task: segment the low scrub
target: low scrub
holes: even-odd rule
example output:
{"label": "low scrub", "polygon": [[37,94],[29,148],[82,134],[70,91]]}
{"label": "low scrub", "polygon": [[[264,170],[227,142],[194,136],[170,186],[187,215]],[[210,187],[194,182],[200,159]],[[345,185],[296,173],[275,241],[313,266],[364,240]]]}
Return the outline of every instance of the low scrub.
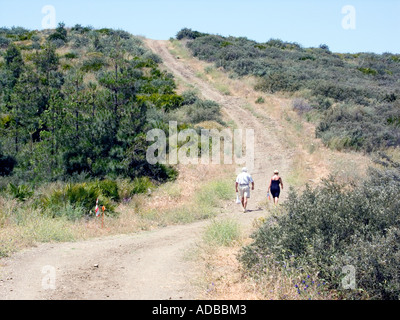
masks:
{"label": "low scrub", "polygon": [[33,196],[34,192],[29,186],[25,185],[18,185],[18,186],[11,183],[8,186],[8,192],[13,198],[23,202],[29,198]]}
{"label": "low scrub", "polygon": [[[400,276],[398,267],[400,262],[400,201],[398,197],[400,189],[400,170],[388,169],[384,170],[370,169],[369,178],[358,185],[344,185],[332,178],[324,181],[323,185],[314,189],[308,187],[300,194],[292,190],[287,201],[283,206],[285,212],[268,220],[253,235],[254,243],[244,248],[240,258],[245,267],[249,270],[260,264],[266,263],[279,264],[283,271],[290,267],[294,270],[300,270],[317,275],[319,279],[325,281],[331,290],[337,291],[340,298],[361,299],[400,299]],[[351,266],[355,271],[355,290],[345,290],[343,283],[345,277],[344,268]]]}
{"label": "low scrub", "polygon": [[93,216],[97,199],[100,210],[103,205],[108,215],[112,215],[116,214],[115,210],[119,202],[123,200],[127,201],[135,194],[146,193],[155,186],[148,177],[145,177],[128,180],[128,179],[117,181],[105,179],[104,180],[80,183],[71,183],[57,189],[52,192],[48,195],[43,195],[39,201],[39,206],[48,214],[54,217],[59,216],[65,216],[72,220],[76,220],[86,216],[87,217]]}
{"label": "low scrub", "polygon": [[137,194],[146,193],[154,189],[154,185],[148,177],[142,177],[140,178],[136,178],[132,180],[128,179],[123,179],[119,181],[118,182],[118,198],[121,200],[126,201],[130,200],[133,195]]}
{"label": "low scrub", "polygon": [[80,218],[85,215],[88,216],[92,213],[93,215],[97,199],[99,199],[99,206],[105,206],[107,210],[107,213],[113,213],[115,209],[115,205],[112,201],[106,194],[110,195],[107,189],[102,188],[100,183],[94,182],[96,183],[85,183],[69,184],[62,188],[55,190],[48,196],[43,196],[40,200],[40,206],[46,211],[53,214],[53,216],[58,216],[66,214],[76,219],[80,212]]}
{"label": "low scrub", "polygon": [[[255,89],[267,93],[284,92],[295,93],[297,97],[303,92],[309,92],[306,97],[309,102],[295,103],[295,109],[309,118],[309,113],[317,114],[316,121],[321,122],[317,135],[322,138],[327,145],[333,148],[372,152],[394,146],[400,146],[400,129],[389,122],[391,118],[398,116],[400,92],[398,86],[400,71],[399,57],[388,53],[382,54],[363,53],[353,54],[337,54],[330,51],[327,45],[322,45],[318,48],[305,48],[295,43],[290,43],[274,38],[262,44],[243,37],[226,37],[195,32],[189,29],[185,29],[178,33],[177,39],[186,38],[185,44],[195,57],[214,64],[214,68],[222,68],[235,77],[253,76],[257,79]],[[345,113],[341,113],[344,105],[347,109]]]}

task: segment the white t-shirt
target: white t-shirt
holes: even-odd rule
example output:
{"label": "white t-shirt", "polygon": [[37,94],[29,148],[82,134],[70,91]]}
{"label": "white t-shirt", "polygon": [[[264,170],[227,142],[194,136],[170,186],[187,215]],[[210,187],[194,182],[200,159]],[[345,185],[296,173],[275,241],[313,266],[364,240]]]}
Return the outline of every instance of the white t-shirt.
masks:
{"label": "white t-shirt", "polygon": [[236,182],[239,184],[248,185],[253,182],[253,180],[251,176],[246,172],[241,172],[237,177]]}

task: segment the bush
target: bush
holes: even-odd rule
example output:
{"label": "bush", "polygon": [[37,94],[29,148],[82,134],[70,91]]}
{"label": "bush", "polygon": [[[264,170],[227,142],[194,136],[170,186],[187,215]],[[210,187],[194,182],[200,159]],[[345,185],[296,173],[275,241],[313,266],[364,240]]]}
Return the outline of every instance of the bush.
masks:
{"label": "bush", "polygon": [[60,48],[66,45],[66,42],[65,41],[60,39],[57,39],[50,42],[57,48]]}
{"label": "bush", "polygon": [[300,85],[296,79],[295,75],[282,72],[274,72],[264,77],[254,89],[270,93],[274,93],[280,91],[287,91],[292,92],[296,91],[300,89]]}
{"label": "bush", "polygon": [[8,39],[2,36],[0,36],[0,48],[4,48],[3,49],[8,47],[11,41]]}
{"label": "bush", "polygon": [[106,207],[107,213],[114,213],[115,205],[110,198],[105,195],[108,192],[103,190],[112,190],[112,188],[107,188],[105,184],[96,182],[92,183],[87,183],[69,184],[62,188],[53,191],[50,195],[41,197],[40,201],[40,205],[46,212],[50,212],[54,216],[58,216],[68,212],[72,213],[75,220],[77,212],[81,213],[81,217],[90,215],[90,213],[94,214],[94,209],[96,204],[96,200],[99,199],[99,207],[104,206]]}
{"label": "bush", "polygon": [[75,26],[71,28],[71,32],[77,32],[75,33],[83,34],[88,32],[92,30],[93,28],[89,26],[85,27],[81,26],[83,25],[77,24]]}
{"label": "bush", "polygon": [[192,29],[184,28],[178,32],[176,36],[177,41],[178,40],[181,40],[185,38],[188,39],[195,39],[206,35],[208,34],[197,32],[199,31],[193,31]]}
{"label": "bush", "polygon": [[[255,242],[244,248],[240,258],[245,267],[250,269],[265,256],[271,255],[281,265],[291,260],[295,268],[317,272],[320,278],[327,280],[331,288],[339,291],[343,297],[356,299],[368,297],[372,299],[400,299],[400,276],[398,268],[400,261],[400,222],[399,218],[400,202],[398,195],[400,190],[400,171],[392,169],[382,171],[371,169],[368,178],[359,185],[343,185],[332,178],[324,181],[321,187],[312,190],[309,185],[301,195],[291,190],[288,201],[284,205],[284,214],[270,219],[253,235]],[[356,272],[356,290],[342,290],[343,266],[354,265]]]}
{"label": "bush", "polygon": [[255,103],[260,104],[261,104],[265,103],[265,99],[262,97],[258,97],[255,102]]}
{"label": "bush", "polygon": [[130,179],[123,179],[118,181],[118,187],[119,197],[120,199],[125,201],[129,201],[133,195],[138,194],[147,193],[152,190],[154,189],[154,185],[148,177],[143,177],[139,178],[136,178],[132,180]]}
{"label": "bush", "polygon": [[33,191],[29,186],[25,185],[22,184],[17,186],[11,183],[8,186],[8,191],[13,197],[14,198],[22,202],[33,196],[34,192]]}
{"label": "bush", "polygon": [[69,220],[74,221],[80,220],[83,217],[88,214],[87,213],[86,208],[80,205],[74,205],[68,202],[63,206],[61,206],[51,207],[47,208],[47,212],[51,212],[52,213],[52,217],[64,217]]}
{"label": "bush", "polygon": [[107,63],[103,57],[97,56],[93,56],[88,59],[84,61],[82,65],[81,70],[85,72],[94,72],[98,71],[108,64]]}
{"label": "bush", "polygon": [[335,148],[337,141],[347,141],[344,144],[338,143],[339,148],[358,150],[364,150],[368,152],[372,152],[389,147],[396,146],[400,143],[400,128],[387,122],[396,112],[391,105],[382,104],[372,110],[368,108],[359,106],[352,104],[340,104],[333,108],[329,108],[321,119],[316,129],[316,136],[322,139],[326,145]]}
{"label": "bush", "polygon": [[300,114],[306,113],[312,110],[312,108],[308,102],[303,99],[296,98],[298,99],[294,99],[292,103],[293,105],[293,109],[299,113]]}
{"label": "bush", "polygon": [[72,46],[75,49],[83,48],[89,45],[90,41],[90,39],[86,36],[74,36],[71,38]]}
{"label": "bush", "polygon": [[48,38],[49,41],[55,41],[60,40],[65,43],[66,41],[67,43],[67,31],[65,28],[65,24],[60,22],[54,33],[51,34]]}
{"label": "bush", "polygon": [[154,186],[150,179],[147,177],[143,177],[139,178],[135,178],[132,182],[132,188],[131,195],[145,193],[147,193],[149,189],[151,189],[150,190],[154,188]]}
{"label": "bush", "polygon": [[73,52],[68,52],[70,53],[66,53],[64,56],[65,58],[70,60],[78,58],[78,57],[77,53]]}
{"label": "bush", "polygon": [[197,100],[192,104],[181,107],[178,111],[179,114],[182,114],[182,121],[188,123],[196,124],[204,121],[208,121],[213,120],[219,122],[221,121],[220,106],[216,102],[209,100]]}
{"label": "bush", "polygon": [[114,201],[119,201],[119,194],[118,185],[116,181],[106,179],[96,182],[95,183],[97,187],[101,192],[104,196]]}
{"label": "bush", "polygon": [[198,100],[199,100],[197,93],[193,90],[188,90],[184,92],[183,91],[182,96],[183,100],[182,105],[189,105],[193,104]]}

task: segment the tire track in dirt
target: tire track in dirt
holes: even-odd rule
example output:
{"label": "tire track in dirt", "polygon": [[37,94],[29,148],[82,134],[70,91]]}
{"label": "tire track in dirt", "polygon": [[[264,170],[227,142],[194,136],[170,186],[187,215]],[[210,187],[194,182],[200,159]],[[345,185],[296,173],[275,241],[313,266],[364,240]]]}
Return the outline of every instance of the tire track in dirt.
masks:
{"label": "tire track in dirt", "polygon": [[[137,300],[150,299],[160,300],[169,299],[194,299],[197,293],[193,290],[192,281],[196,269],[193,263],[184,258],[184,253],[192,247],[199,236],[206,222],[202,221],[188,225],[166,227],[158,230],[129,235],[118,236],[79,242],[56,244],[42,244],[35,248],[25,250],[1,261],[0,276],[0,298],[4,300],[18,300],[22,299],[37,300],[93,300],[102,299],[124,300],[133,299]],[[55,283],[55,289],[46,288],[47,278],[50,274],[46,272],[45,266],[54,267]]]}

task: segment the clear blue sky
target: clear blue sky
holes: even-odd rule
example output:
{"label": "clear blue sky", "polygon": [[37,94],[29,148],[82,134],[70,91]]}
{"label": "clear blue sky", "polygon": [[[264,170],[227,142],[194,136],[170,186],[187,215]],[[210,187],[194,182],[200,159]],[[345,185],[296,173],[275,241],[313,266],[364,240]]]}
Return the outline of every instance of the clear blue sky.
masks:
{"label": "clear blue sky", "polygon": [[[400,53],[400,41],[398,41],[400,30],[400,0],[282,0],[278,1],[262,0],[120,0],[113,1],[105,0],[44,0],[0,0],[0,26],[20,26],[31,29],[42,29],[42,21],[45,16],[41,10],[46,4],[55,7],[57,23],[63,21],[68,27],[78,23],[84,26],[90,25],[96,28],[106,27],[123,29],[137,35],[141,35],[154,39],[168,39],[175,36],[180,29],[186,27],[203,32],[228,36],[243,36],[261,42],[274,38],[298,43],[306,47],[314,47],[326,43],[334,52],[382,52]],[[343,19],[348,22],[347,14],[342,13],[342,8],[350,4],[355,10],[355,29],[347,29],[343,27]]]}

